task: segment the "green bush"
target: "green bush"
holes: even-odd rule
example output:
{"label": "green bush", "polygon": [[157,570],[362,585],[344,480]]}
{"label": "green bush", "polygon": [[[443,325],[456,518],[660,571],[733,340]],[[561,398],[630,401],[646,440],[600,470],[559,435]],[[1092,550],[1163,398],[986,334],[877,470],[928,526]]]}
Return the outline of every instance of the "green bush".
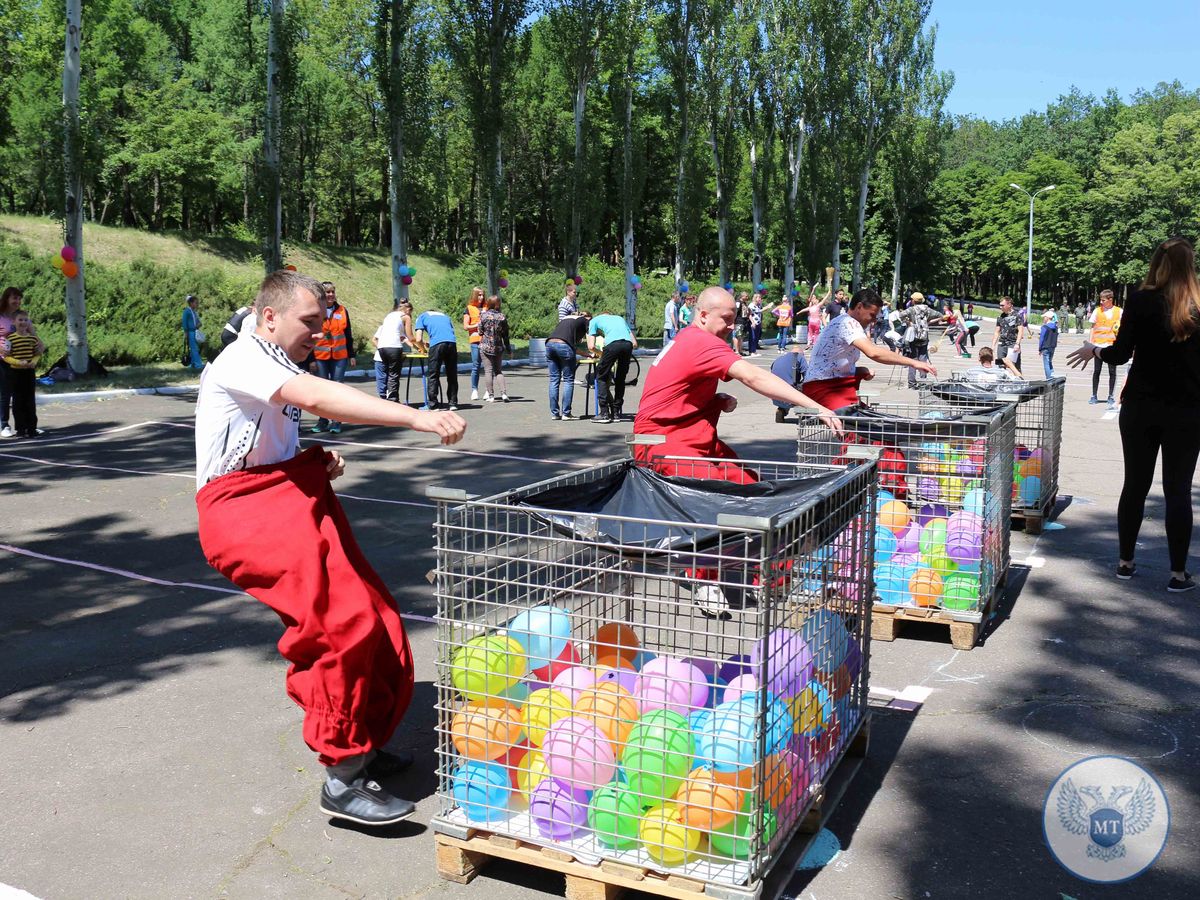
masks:
{"label": "green bush", "polygon": [[[183,354],[184,342],[181,320],[185,297],[189,292],[198,296],[201,327],[209,336],[210,350],[217,345],[219,332],[233,310],[252,301],[257,285],[251,281],[227,277],[220,269],[198,269],[188,266],[169,267],[144,258],[116,265],[87,264],[88,343],[91,354],[104,365],[130,365],[177,359]],[[32,255],[24,245],[0,239],[0,283],[20,287],[39,334],[47,345],[46,362],[56,361],[66,350],[64,277],[44,259]]]}

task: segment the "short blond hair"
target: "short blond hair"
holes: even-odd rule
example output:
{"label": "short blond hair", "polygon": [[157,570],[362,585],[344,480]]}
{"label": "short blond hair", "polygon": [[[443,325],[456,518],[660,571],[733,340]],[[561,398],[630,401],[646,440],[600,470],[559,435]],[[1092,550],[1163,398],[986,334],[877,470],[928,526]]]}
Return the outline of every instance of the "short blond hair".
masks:
{"label": "short blond hair", "polygon": [[307,291],[321,303],[324,299],[324,285],[311,277],[287,270],[278,270],[268,275],[261,284],[254,302],[254,308],[256,315],[260,321],[264,310],[268,307],[274,309],[276,313],[284,313],[294,305],[300,291]]}

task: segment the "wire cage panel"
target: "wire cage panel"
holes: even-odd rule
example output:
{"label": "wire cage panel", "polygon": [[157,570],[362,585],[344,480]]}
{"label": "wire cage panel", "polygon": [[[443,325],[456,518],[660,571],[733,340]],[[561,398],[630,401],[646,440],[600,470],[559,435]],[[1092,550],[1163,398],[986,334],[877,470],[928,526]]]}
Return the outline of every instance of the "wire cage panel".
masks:
{"label": "wire cage panel", "polygon": [[961,373],[954,373],[949,380],[920,384],[922,403],[935,408],[950,407],[964,411],[994,408],[998,403],[1011,402],[1016,403],[1016,421],[1014,442],[1012,504],[1014,511],[1042,515],[1058,494],[1066,378],[1061,377],[1040,381],[982,384],[965,379]]}
{"label": "wire cage panel", "polygon": [[[874,460],[839,466],[754,461],[761,483],[746,487],[683,477],[665,478],[625,459],[485,499],[436,498],[439,827],[480,829],[569,852],[582,861],[610,859],[734,888],[755,886],[796,830],[868,714],[869,622],[877,481]],[[610,485],[690,498],[677,518],[622,515],[579,500],[603,495]]]}
{"label": "wire cage panel", "polygon": [[939,608],[964,621],[979,621],[1002,585],[1009,563],[1012,461],[1015,417],[1013,404],[970,412],[927,399],[920,403],[861,404],[838,413],[845,432],[839,437],[814,416],[802,416],[798,430],[798,458],[801,462],[840,464],[859,446],[875,446],[879,453],[878,524],[874,533],[875,600],[890,606]]}

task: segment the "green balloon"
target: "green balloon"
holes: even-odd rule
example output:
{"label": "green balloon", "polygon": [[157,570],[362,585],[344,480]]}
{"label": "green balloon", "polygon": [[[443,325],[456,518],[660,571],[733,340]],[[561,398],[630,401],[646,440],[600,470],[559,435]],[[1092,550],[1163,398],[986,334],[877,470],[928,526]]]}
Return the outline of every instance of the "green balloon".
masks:
{"label": "green balloon", "polygon": [[919,547],[922,557],[931,558],[944,554],[947,534],[947,523],[945,519],[938,518],[930,521],[922,529],[919,540]]}
{"label": "green balloon", "polygon": [[[755,836],[755,817],[747,813],[738,813],[732,822],[710,833],[710,846],[715,853],[741,860],[748,859],[753,851]],[[760,845],[765,847],[776,833],[778,824],[775,814],[769,809],[763,813],[763,831]]]}
{"label": "green balloon", "polygon": [[957,563],[948,557],[942,549],[932,554],[922,557],[923,564],[929,568],[935,571],[944,579],[955,572],[958,567]]}
{"label": "green balloon", "polygon": [[637,845],[639,837],[639,826],[643,810],[637,795],[618,782],[611,782],[595,792],[588,810],[588,823],[598,840],[603,846],[615,849],[629,849]]}
{"label": "green balloon", "polygon": [[977,608],[979,600],[979,575],[975,573],[954,573],[945,578],[943,586],[942,603],[945,608],[959,610],[969,610]]}
{"label": "green balloon", "polygon": [[621,755],[621,765],[628,782],[628,790],[636,796],[642,807],[657,805],[670,801],[689,772],[694,754],[694,747],[687,720],[681,715],[670,710],[662,709],[650,712],[640,718],[630,732]]}
{"label": "green balloon", "polygon": [[411,277],[416,275],[417,271],[414,266],[409,265],[407,274]]}

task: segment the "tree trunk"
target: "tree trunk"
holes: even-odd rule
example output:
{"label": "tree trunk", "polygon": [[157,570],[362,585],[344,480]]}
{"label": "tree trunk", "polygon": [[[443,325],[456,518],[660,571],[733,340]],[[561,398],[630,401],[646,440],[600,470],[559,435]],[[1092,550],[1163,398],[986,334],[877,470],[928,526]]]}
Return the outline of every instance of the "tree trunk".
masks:
{"label": "tree trunk", "polygon": [[897,237],[894,261],[894,268],[891,295],[894,307],[899,296],[900,289],[901,267],[903,244],[902,240]]}
{"label": "tree trunk", "polygon": [[714,164],[714,178],[716,197],[717,228],[720,281],[722,285],[727,282],[729,271],[727,254],[728,250],[728,214],[721,167],[721,157],[718,140],[717,124],[715,118],[710,123],[709,135]]}
{"label": "tree trunk", "polygon": [[852,291],[857,291],[861,285],[861,269],[866,206],[867,202],[869,177],[871,162],[868,157],[860,176],[860,185],[852,273]]}
{"label": "tree trunk", "polygon": [[271,0],[268,40],[267,79],[267,102],[263,136],[265,177],[265,208],[264,263],[267,274],[282,269],[281,237],[282,233],[282,199],[279,146],[281,124],[280,103],[280,63],[283,51],[281,45],[285,0]]}
{"label": "tree trunk", "polygon": [[403,81],[401,48],[405,37],[405,22],[401,16],[404,0],[390,0],[391,11],[390,30],[390,47],[388,77],[388,117],[390,148],[390,178],[388,196],[390,215],[390,235],[393,305],[409,296],[408,286],[403,284],[400,267],[407,264],[408,238],[401,196],[404,180],[405,148],[404,142],[403,99],[397,92]]}
{"label": "tree trunk", "polygon": [[64,219],[65,245],[75,249],[76,277],[67,279],[65,294],[68,362],[77,375],[88,372],[89,352],[87,334],[86,299],[82,223],[82,151],[78,107],[81,62],[80,57],[82,37],[81,8],[82,0],[67,0],[63,82],[64,124],[64,166],[65,196]]}
{"label": "tree trunk", "polygon": [[836,290],[840,285],[840,278],[841,274],[840,265],[841,241],[840,226],[840,213],[835,213],[833,221],[833,226],[834,240],[832,252],[833,257],[832,264],[834,269],[832,281],[830,288]]}
{"label": "tree trunk", "polygon": [[574,166],[572,176],[572,196],[570,220],[570,232],[566,257],[566,275],[570,277],[578,274],[581,239],[581,201],[584,166],[584,120],[588,82],[590,75],[590,66],[585,66],[578,76],[575,88],[574,107]]}
{"label": "tree trunk", "polygon": [[805,121],[802,117],[794,134],[790,135],[787,143],[788,159],[788,182],[786,194],[786,213],[785,220],[787,227],[785,258],[783,277],[785,296],[791,297],[792,283],[795,279],[796,219],[796,211],[799,193],[800,175],[805,139]]}
{"label": "tree trunk", "polygon": [[627,59],[623,148],[623,169],[622,200],[624,224],[624,239],[623,243],[625,270],[625,290],[626,320],[632,330],[636,331],[637,293],[633,288],[632,279],[635,273],[634,244],[633,163],[632,114],[633,92],[633,76],[634,58],[632,48]]}
{"label": "tree trunk", "polygon": [[163,226],[163,216],[161,192],[161,178],[158,172],[154,174],[152,181],[152,229],[161,231]]}
{"label": "tree trunk", "polygon": [[493,126],[494,134],[492,142],[493,154],[490,171],[485,180],[487,184],[486,228],[485,247],[487,269],[488,295],[498,293],[499,248],[501,224],[500,200],[502,195],[503,175],[502,138],[500,131],[500,121],[498,115]]}
{"label": "tree trunk", "polygon": [[751,278],[755,285],[761,282],[762,276],[762,260],[763,200],[759,185],[759,177],[758,144],[755,136],[752,132],[749,139],[752,225],[752,255]]}

